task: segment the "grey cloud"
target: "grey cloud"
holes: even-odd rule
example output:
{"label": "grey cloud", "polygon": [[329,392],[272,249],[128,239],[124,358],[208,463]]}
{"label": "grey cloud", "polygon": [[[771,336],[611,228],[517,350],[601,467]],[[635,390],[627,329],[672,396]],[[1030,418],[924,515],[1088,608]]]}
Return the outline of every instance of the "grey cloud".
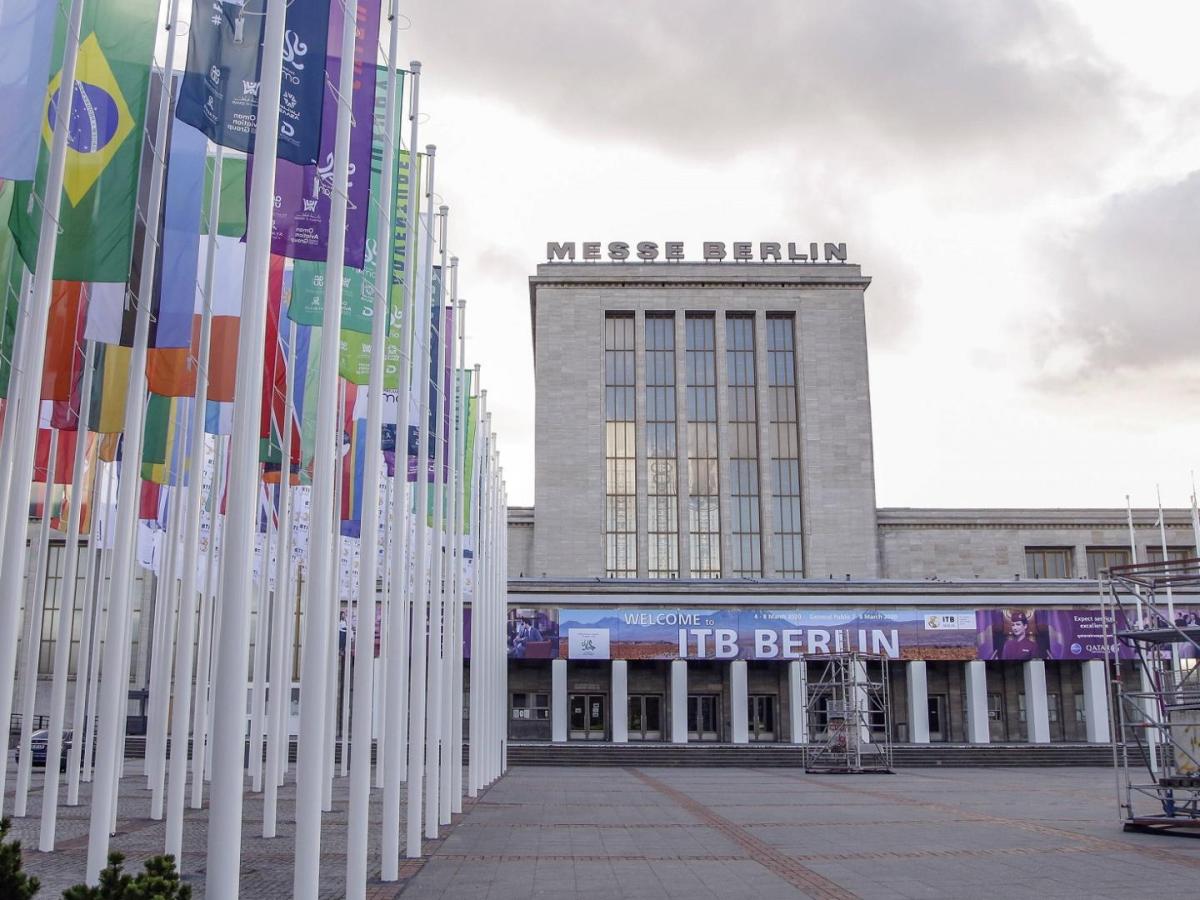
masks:
{"label": "grey cloud", "polygon": [[1038,338],[1034,343],[1042,369],[1039,381],[1044,385],[1085,384],[1157,370],[1163,371],[1195,359],[1197,337],[1200,333],[1200,305],[1196,300],[1195,286],[1200,282],[1200,256],[1196,249],[1196,235],[1200,233],[1200,170],[1178,182],[1112,196],[1092,224],[1044,247],[1050,281],[1047,313],[1034,325]]}
{"label": "grey cloud", "polygon": [[794,146],[801,166],[808,149],[830,158],[849,151],[878,161],[903,160],[950,166],[979,156],[1010,161],[1016,156],[1050,167],[1088,157],[1125,129],[1126,78],[1101,56],[1072,14],[1047,0],[1010,0],[970,3],[953,0],[853,0],[836,4],[803,4],[792,0],[665,2],[566,0],[507,0],[467,3],[419,0],[411,11],[413,46],[421,48],[428,75],[475,94],[504,101],[571,134],[595,140],[640,141],[685,154],[718,158],[747,146]]}

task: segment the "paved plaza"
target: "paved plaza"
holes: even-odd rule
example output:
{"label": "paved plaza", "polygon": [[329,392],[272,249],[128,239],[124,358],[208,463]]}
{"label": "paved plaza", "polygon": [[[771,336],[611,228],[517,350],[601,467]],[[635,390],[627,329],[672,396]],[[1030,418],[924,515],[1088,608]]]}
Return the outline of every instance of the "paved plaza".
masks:
{"label": "paved plaza", "polygon": [[[428,844],[429,860],[407,866],[400,884],[382,885],[374,861],[369,896],[440,898],[612,897],[829,898],[1002,898],[1196,896],[1200,877],[1200,841],[1123,833],[1115,820],[1113,778],[1107,769],[905,769],[892,776],[817,776],[790,769],[516,767],[466,810],[440,842]],[[287,897],[291,890],[292,784],[281,795],[279,839],[258,839],[262,801],[247,797],[242,886],[246,897]],[[51,855],[36,852],[38,794],[30,802],[36,816],[14,821],[14,832],[24,839],[26,867],[44,879],[43,897],[52,897],[82,874],[86,840],[86,806],[62,811],[62,850]],[[111,845],[138,861],[161,850],[163,826],[146,818],[149,793],[132,776],[124,782],[120,825]],[[326,814],[322,851],[322,898],[342,895],[347,782],[338,778],[333,812]],[[183,871],[202,897],[205,813],[189,811]]]}

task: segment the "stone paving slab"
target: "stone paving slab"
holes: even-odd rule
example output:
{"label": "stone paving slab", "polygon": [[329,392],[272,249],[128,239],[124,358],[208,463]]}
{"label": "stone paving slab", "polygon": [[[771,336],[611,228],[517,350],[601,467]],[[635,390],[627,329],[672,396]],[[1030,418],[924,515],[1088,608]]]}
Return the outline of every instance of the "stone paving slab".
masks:
{"label": "stone paving slab", "polygon": [[903,770],[892,776],[814,776],[790,768],[513,768],[464,819],[405,890],[405,898],[641,897],[852,898],[1107,898],[1200,895],[1200,840],[1123,833],[1117,821],[1111,771],[1104,769],[1007,769]]}

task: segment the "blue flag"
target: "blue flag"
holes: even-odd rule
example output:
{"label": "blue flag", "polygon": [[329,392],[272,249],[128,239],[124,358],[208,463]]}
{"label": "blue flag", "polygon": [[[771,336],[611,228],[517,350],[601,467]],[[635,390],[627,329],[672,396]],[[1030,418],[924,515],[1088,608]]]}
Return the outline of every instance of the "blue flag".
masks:
{"label": "blue flag", "polygon": [[[199,129],[215,143],[245,152],[253,152],[258,103],[266,0],[194,0],[186,70],[177,108],[177,118]],[[330,0],[293,0],[287,6],[280,105],[278,158],[302,165],[317,163],[320,144]]]}

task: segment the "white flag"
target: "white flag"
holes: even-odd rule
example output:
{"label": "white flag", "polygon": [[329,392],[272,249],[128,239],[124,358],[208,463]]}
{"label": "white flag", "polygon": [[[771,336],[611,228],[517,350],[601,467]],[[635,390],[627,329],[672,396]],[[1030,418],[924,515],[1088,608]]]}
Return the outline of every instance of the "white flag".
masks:
{"label": "white flag", "polygon": [[55,20],[60,11],[60,4],[43,0],[3,0],[0,4],[0,97],[4,98],[5,127],[0,140],[0,178],[26,181],[35,179],[39,151],[42,145],[43,123],[52,128],[53,122],[47,122],[47,88],[49,83]]}

